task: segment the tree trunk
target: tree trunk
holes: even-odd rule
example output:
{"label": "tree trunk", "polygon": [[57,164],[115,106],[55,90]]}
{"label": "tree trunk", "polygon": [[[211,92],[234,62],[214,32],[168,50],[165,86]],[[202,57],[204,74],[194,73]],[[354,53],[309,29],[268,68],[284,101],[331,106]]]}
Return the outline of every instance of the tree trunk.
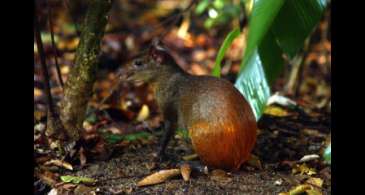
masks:
{"label": "tree trunk", "polygon": [[64,92],[64,96],[61,102],[61,119],[69,137],[70,141],[75,141],[79,139],[80,135],[80,131],[82,128],[82,124],[85,118],[85,114],[88,101],[92,94],[93,85],[95,80],[95,74],[97,70],[98,60],[98,56],[100,49],[100,43],[103,36],[105,27],[107,23],[107,14],[111,6],[111,0],[89,0],[89,6],[81,28],[81,32],[80,41],[76,53],[75,65],[72,69],[65,84]]}

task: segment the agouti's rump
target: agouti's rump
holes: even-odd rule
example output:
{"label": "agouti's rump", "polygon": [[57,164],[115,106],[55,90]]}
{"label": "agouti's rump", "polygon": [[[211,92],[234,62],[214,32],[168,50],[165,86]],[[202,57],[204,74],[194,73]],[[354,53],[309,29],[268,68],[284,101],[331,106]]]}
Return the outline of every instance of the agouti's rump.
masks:
{"label": "agouti's rump", "polygon": [[242,95],[229,82],[224,80],[206,76],[191,76],[188,83],[182,82],[179,88],[183,90],[183,93],[180,93],[179,110],[179,123],[189,130],[189,134],[194,148],[201,159],[205,164],[211,167],[233,170],[237,170],[249,157],[256,140],[256,121],[249,105]]}

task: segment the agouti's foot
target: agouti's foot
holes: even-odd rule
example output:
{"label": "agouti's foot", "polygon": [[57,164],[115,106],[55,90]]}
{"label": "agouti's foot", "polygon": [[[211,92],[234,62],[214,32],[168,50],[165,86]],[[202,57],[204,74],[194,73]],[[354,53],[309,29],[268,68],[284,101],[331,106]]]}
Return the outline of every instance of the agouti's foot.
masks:
{"label": "agouti's foot", "polygon": [[156,160],[158,163],[162,163],[167,160],[167,157],[165,153],[164,152],[162,153],[163,152],[158,152],[156,158]]}
{"label": "agouti's foot", "polygon": [[158,152],[156,152],[152,154],[153,158],[152,160],[154,165],[152,169],[153,170],[157,169],[161,169],[161,165],[163,168],[163,163],[166,162],[166,157],[163,153],[162,155]]}
{"label": "agouti's foot", "polygon": [[167,161],[168,160],[168,156],[166,154],[163,150],[159,149],[158,151],[153,154],[154,161],[158,164],[160,164]]}

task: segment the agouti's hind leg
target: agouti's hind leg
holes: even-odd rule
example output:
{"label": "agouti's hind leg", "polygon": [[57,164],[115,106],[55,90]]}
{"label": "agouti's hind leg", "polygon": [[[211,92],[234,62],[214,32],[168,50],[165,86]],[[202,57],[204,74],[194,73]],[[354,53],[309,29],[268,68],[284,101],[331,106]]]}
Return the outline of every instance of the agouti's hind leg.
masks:
{"label": "agouti's hind leg", "polygon": [[176,122],[171,122],[167,120],[164,123],[164,133],[161,140],[160,141],[160,145],[158,151],[158,158],[160,162],[164,160],[165,160],[165,150],[168,143],[175,131],[176,127]]}

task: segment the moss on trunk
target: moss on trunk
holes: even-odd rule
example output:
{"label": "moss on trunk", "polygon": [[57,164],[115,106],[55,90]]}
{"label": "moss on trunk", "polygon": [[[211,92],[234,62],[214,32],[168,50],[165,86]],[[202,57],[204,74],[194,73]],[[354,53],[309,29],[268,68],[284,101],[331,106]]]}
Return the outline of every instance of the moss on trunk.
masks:
{"label": "moss on trunk", "polygon": [[63,100],[61,102],[61,119],[69,137],[73,141],[78,140],[80,136],[80,130],[82,127],[82,123],[85,117],[87,103],[92,94],[92,90],[95,79],[95,74],[97,70],[98,60],[98,56],[100,49],[100,43],[103,36],[105,27],[107,23],[107,14],[111,6],[111,0],[90,0],[88,9],[81,28],[80,42],[76,51],[75,65],[71,71],[65,84]]}

